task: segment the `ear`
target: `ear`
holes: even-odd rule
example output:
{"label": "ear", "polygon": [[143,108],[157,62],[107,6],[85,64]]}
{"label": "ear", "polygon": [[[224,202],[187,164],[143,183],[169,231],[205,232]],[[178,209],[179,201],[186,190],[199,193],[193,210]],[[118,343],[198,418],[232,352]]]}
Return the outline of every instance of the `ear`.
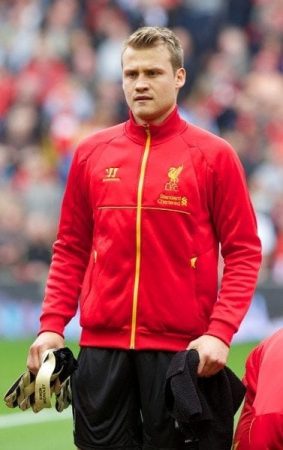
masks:
{"label": "ear", "polygon": [[185,83],[186,79],[186,70],[183,68],[178,68],[175,75],[175,80],[176,88],[179,89],[183,87]]}

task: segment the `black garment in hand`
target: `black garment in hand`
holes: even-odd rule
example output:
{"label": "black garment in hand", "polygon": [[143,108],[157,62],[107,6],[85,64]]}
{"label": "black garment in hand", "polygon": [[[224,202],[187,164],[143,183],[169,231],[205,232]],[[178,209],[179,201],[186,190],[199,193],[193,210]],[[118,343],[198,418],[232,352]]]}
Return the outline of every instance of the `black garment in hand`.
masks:
{"label": "black garment in hand", "polygon": [[196,350],[177,352],[172,359],[168,369],[166,379],[165,394],[166,404],[178,427],[184,435],[184,442],[198,450],[231,450],[233,435],[233,423],[234,415],[240,406],[245,394],[245,387],[239,378],[227,367],[221,370],[215,375],[208,378],[201,378],[197,376],[197,369],[199,362],[199,356]]}

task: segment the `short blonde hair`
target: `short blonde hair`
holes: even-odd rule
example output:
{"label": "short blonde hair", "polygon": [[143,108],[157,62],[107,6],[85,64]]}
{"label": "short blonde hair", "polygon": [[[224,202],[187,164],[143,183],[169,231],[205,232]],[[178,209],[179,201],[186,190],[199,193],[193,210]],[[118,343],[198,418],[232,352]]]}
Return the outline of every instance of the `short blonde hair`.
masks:
{"label": "short blonde hair", "polygon": [[124,43],[122,54],[122,58],[126,49],[129,47],[136,49],[140,49],[153,47],[160,44],[164,44],[168,49],[170,54],[170,58],[171,62],[174,72],[179,68],[183,67],[184,63],[184,58],[183,49],[180,41],[176,34],[168,28],[164,27],[142,27],[138,29],[130,35],[128,39]]}

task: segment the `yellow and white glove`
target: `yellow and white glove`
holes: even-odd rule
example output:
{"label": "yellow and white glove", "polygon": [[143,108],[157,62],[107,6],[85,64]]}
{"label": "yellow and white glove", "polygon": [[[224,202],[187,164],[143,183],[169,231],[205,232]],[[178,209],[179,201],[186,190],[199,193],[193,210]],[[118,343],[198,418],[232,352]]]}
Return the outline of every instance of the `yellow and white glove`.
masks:
{"label": "yellow and white glove", "polygon": [[38,412],[45,408],[50,408],[52,405],[50,401],[54,392],[56,399],[55,407],[57,411],[61,412],[70,405],[72,399],[71,395],[70,376],[76,369],[78,364],[72,352],[69,348],[65,347],[57,350],[51,349],[44,352],[41,366],[36,376],[28,370],[22,374],[10,388],[4,396],[4,400],[7,406],[11,408],[19,407],[23,411],[31,407],[34,412]]}

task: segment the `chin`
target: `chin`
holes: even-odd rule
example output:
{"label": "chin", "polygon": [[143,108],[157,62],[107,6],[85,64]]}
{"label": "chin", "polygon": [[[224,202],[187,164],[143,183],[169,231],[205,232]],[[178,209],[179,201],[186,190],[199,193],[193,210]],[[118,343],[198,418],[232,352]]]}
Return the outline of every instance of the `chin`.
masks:
{"label": "chin", "polygon": [[150,122],[157,119],[158,115],[154,114],[147,113],[138,111],[139,112],[133,111],[134,114],[136,118],[140,121],[146,122]]}

